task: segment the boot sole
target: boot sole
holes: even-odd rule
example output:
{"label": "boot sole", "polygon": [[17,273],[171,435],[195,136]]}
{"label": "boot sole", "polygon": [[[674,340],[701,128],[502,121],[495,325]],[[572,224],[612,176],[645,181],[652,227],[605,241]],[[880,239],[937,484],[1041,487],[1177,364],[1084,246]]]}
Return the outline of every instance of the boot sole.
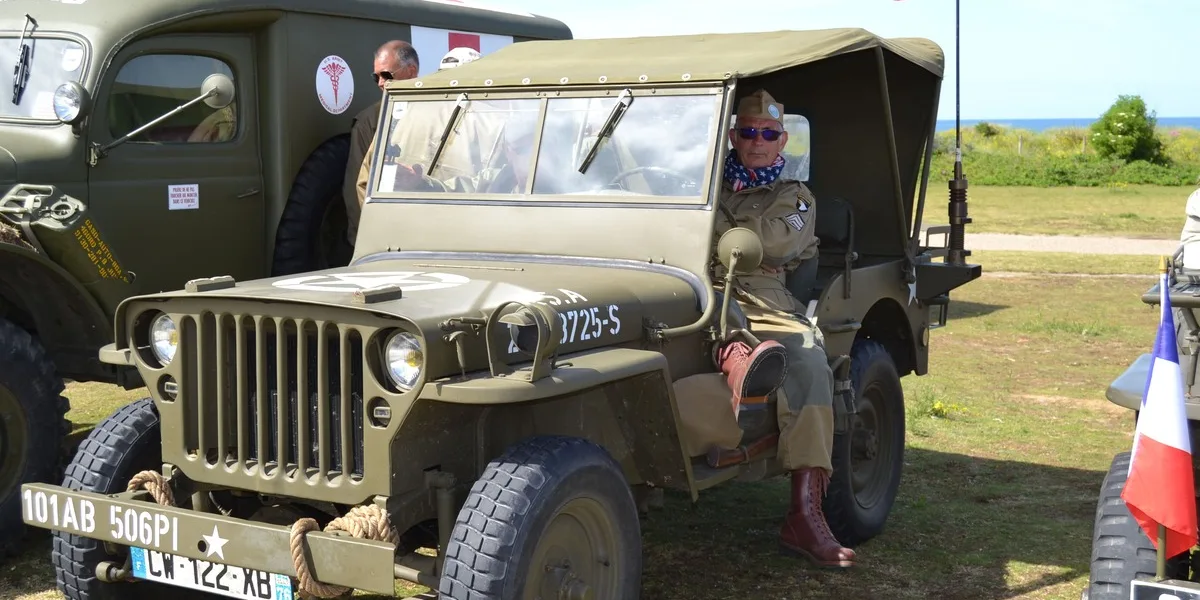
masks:
{"label": "boot sole", "polygon": [[827,569],[843,569],[855,566],[855,560],[823,561],[819,560],[807,551],[798,548],[794,548],[782,543],[778,546],[781,554],[803,558],[813,565],[820,568]]}
{"label": "boot sole", "polygon": [[747,372],[755,372],[757,376],[753,380],[744,382],[742,397],[757,397],[766,396],[778,389],[785,382],[787,370],[787,354],[783,351],[777,350],[761,353],[747,368]]}

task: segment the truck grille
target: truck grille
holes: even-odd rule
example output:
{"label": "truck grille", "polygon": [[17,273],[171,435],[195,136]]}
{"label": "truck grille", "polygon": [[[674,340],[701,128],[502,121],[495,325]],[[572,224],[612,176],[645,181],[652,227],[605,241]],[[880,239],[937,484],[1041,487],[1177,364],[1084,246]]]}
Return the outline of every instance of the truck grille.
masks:
{"label": "truck grille", "polygon": [[179,325],[181,335],[179,353],[184,359],[182,389],[182,432],[185,452],[207,464],[256,475],[262,479],[311,480],[361,480],[364,473],[363,335],[352,327],[308,319],[254,316],[206,312],[199,316],[184,317]]}

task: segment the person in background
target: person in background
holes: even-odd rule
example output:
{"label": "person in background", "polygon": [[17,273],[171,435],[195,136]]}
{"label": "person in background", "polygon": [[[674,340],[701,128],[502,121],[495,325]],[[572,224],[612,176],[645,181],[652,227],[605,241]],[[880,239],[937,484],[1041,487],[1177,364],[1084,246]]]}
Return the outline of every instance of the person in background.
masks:
{"label": "person in background", "polygon": [[[346,204],[348,241],[353,246],[361,213],[361,197],[356,202],[355,181],[368,153],[378,126],[382,100],[381,93],[380,99],[356,115],[352,121],[349,153],[343,183],[343,200]],[[419,55],[411,44],[402,40],[391,40],[381,45],[375,52],[372,76],[382,93],[389,80],[403,80],[415,78],[419,71]]]}

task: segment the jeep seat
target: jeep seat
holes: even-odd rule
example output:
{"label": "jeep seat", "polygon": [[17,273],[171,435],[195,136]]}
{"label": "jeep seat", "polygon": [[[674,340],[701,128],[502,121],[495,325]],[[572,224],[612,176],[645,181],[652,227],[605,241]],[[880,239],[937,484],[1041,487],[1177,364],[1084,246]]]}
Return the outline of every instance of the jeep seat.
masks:
{"label": "jeep seat", "polygon": [[[830,197],[817,200],[815,235],[819,238],[817,280],[813,286],[813,297],[817,297],[827,281],[840,272],[847,274],[858,260],[858,254],[855,250],[855,229],[853,208],[850,203],[840,197]],[[809,299],[800,299],[805,302]]]}

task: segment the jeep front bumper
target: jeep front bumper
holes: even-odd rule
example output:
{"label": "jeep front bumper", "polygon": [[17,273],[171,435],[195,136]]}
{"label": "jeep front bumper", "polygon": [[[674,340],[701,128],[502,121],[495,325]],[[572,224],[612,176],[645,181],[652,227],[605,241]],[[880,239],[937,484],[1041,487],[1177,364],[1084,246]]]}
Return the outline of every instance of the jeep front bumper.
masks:
{"label": "jeep front bumper", "polygon": [[[108,495],[72,490],[48,484],[23,484],[22,489],[22,518],[30,526],[65,532],[122,546],[138,547],[165,554],[296,578],[297,574],[291,555],[289,527],[244,520],[125,498],[126,494]],[[316,532],[305,535],[305,553],[309,556],[313,578],[324,583],[365,590],[390,596],[394,594],[394,544]]]}

